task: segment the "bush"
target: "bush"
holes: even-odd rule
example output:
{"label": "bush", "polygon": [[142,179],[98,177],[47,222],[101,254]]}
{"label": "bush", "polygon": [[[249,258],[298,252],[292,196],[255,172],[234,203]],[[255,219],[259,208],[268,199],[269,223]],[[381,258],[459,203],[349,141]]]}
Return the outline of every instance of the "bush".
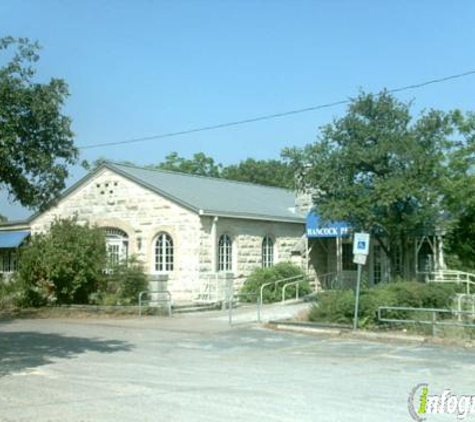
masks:
{"label": "bush", "polygon": [[135,257],[131,257],[128,261],[116,265],[111,268],[100,285],[96,297],[92,300],[104,305],[136,305],[138,302],[138,296],[140,292],[148,290],[148,280],[142,266]]}
{"label": "bush", "polygon": [[52,224],[48,233],[33,236],[29,245],[21,249],[19,262],[18,277],[22,292],[19,302],[23,306],[39,306],[51,304],[79,304],[88,303],[89,295],[97,289],[104,277],[104,270],[106,262],[106,252],[104,232],[98,228],[87,225],[79,225],[76,218],[57,220]]}
{"label": "bush", "polygon": [[[291,263],[279,263],[274,266],[266,268],[261,268],[254,270],[244,283],[241,289],[241,293],[243,296],[243,301],[255,301],[255,294],[260,295],[260,289],[263,284],[292,277],[301,276],[306,276],[301,268]],[[264,289],[263,296],[263,302],[268,303],[282,300],[282,295],[283,283],[276,287],[272,285]],[[299,284],[299,294],[303,296],[311,292],[311,288],[307,280]],[[286,298],[295,297],[296,291],[294,286],[289,286],[286,290]]]}
{"label": "bush", "polygon": [[21,285],[19,284],[18,279],[14,274],[7,278],[0,274],[0,309],[9,307],[17,305],[20,299],[22,291]]}
{"label": "bush", "polygon": [[[440,308],[447,309],[451,307],[456,290],[454,286],[443,285],[432,283],[428,284],[416,282],[396,282],[398,283],[385,284],[369,289],[363,289],[360,296],[359,321],[361,327],[370,326],[378,324],[377,317],[377,307],[382,306],[391,306],[425,308]],[[318,303],[310,310],[309,321],[324,321],[336,323],[349,323],[353,322],[355,296],[352,290],[325,291],[318,296]],[[415,316],[406,311],[394,311],[389,315],[393,318],[406,318]]]}

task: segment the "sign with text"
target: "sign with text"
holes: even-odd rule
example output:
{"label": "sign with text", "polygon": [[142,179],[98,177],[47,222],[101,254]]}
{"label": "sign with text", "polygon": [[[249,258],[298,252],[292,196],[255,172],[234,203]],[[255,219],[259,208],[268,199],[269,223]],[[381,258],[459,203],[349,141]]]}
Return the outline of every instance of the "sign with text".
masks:
{"label": "sign with text", "polygon": [[355,233],[354,235],[353,250],[353,255],[368,255],[369,253],[369,247],[370,237],[369,233]]}
{"label": "sign with text", "polygon": [[307,217],[306,226],[307,238],[336,238],[349,237],[350,233],[350,226],[345,222],[340,221],[328,222],[323,222],[315,212],[310,212]]}
{"label": "sign with text", "polygon": [[354,255],[353,256],[353,261],[355,264],[364,265],[366,264],[367,256],[369,255],[361,254],[356,254]]}

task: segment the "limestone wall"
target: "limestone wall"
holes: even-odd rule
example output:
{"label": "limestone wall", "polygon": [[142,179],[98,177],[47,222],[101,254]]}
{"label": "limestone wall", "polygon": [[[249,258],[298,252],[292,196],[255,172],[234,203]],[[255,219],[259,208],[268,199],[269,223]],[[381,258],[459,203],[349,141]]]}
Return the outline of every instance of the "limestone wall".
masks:
{"label": "limestone wall", "polygon": [[[274,263],[295,261],[292,257],[292,252],[304,233],[304,224],[298,224],[242,219],[218,218],[216,225],[216,236],[214,240],[212,233],[213,217],[202,217],[200,237],[201,246],[200,253],[200,270],[204,273],[212,273],[217,271],[217,246],[213,250],[213,241],[216,245],[221,234],[229,234],[233,241],[233,273],[236,279],[234,284],[238,287],[253,270],[262,266],[262,239],[267,235],[271,236],[274,241]],[[300,256],[297,261],[301,262]]]}
{"label": "limestone wall", "polygon": [[172,292],[174,300],[192,300],[200,289],[200,284],[211,277],[222,278],[217,272],[217,240],[221,234],[228,233],[233,239],[233,273],[236,278],[238,286],[253,269],[262,267],[262,240],[267,234],[275,240],[274,262],[295,261],[292,251],[304,233],[304,224],[280,223],[242,219],[218,218],[215,226],[216,232],[213,237],[213,218],[199,215],[172,202],[105,168],[61,200],[56,206],[37,217],[31,224],[32,233],[47,231],[55,218],[65,218],[77,215],[79,223],[96,224],[101,227],[115,227],[127,233],[129,241],[129,255],[136,255],[144,264],[147,273],[154,274],[154,252],[157,235],[162,232],[170,234],[174,243],[174,271],[169,273],[168,289]]}
{"label": "limestone wall", "polygon": [[198,215],[150,191],[107,169],[104,170],[62,199],[58,205],[42,214],[32,222],[32,231],[35,233],[47,230],[56,217],[63,218],[77,215],[80,223],[88,222],[103,227],[116,227],[127,233],[129,240],[129,255],[134,254],[143,262],[148,273],[154,273],[154,246],[157,235],[164,231],[170,234],[174,243],[174,263],[175,269],[170,275],[169,288],[177,299],[188,297],[199,277],[200,219]]}

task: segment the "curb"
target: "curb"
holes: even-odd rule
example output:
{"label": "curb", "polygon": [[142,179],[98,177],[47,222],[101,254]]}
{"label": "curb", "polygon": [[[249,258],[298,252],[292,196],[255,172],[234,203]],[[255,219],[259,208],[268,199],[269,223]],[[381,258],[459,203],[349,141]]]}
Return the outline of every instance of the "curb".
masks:
{"label": "curb", "polygon": [[270,328],[279,331],[284,331],[304,334],[317,335],[340,336],[348,338],[363,339],[378,341],[389,341],[410,342],[423,343],[428,342],[426,338],[422,336],[393,333],[381,333],[366,331],[361,331],[353,332],[351,328],[338,326],[333,327],[329,326],[321,326],[308,323],[304,323],[281,321],[269,321],[267,325]]}

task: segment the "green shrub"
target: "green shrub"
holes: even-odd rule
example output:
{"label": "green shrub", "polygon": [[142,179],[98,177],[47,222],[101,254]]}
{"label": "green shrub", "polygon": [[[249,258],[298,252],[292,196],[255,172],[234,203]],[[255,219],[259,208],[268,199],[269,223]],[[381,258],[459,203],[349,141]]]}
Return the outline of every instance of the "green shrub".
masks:
{"label": "green shrub", "polygon": [[[432,283],[428,284],[416,282],[396,282],[398,283],[385,284],[372,288],[362,290],[360,295],[359,320],[360,326],[364,327],[378,324],[377,317],[377,310],[379,306],[390,306],[424,308],[438,308],[447,309],[451,307],[456,290],[454,286],[443,285]],[[318,296],[317,304],[312,307],[309,316],[309,321],[324,321],[336,323],[349,323],[353,322],[355,294],[352,290],[325,291]],[[409,311],[391,311],[388,316],[399,319],[418,317]]]}
{"label": "green shrub", "polygon": [[15,274],[14,274],[7,278],[0,274],[0,308],[4,308],[18,305],[22,292],[22,288]]}
{"label": "green shrub", "polygon": [[138,296],[140,292],[148,290],[148,281],[147,276],[144,271],[143,267],[135,257],[131,257],[128,261],[113,266],[108,272],[99,287],[96,298],[90,300],[105,305],[136,305],[138,302]]}
{"label": "green shrub", "polygon": [[352,319],[354,306],[354,294],[352,290],[336,290],[332,291],[326,291],[321,293],[317,296],[318,304],[313,306],[308,317],[310,321],[323,321],[335,323],[345,323]]}
{"label": "green shrub", "polygon": [[90,294],[95,291],[103,278],[106,261],[106,251],[104,234],[102,230],[88,225],[79,225],[76,218],[57,220],[51,225],[49,232],[33,236],[30,243],[21,250],[19,262],[18,274],[21,291],[20,305],[27,306],[38,306],[56,304],[80,304],[87,303]]}
{"label": "green shrub", "polygon": [[[291,263],[279,263],[271,267],[255,269],[244,283],[241,289],[242,301],[256,301],[256,294],[260,295],[260,289],[263,284],[296,276],[306,276],[301,268]],[[264,289],[263,294],[263,302],[268,303],[282,300],[282,290],[285,283],[281,283],[276,287],[272,285]],[[299,295],[303,296],[308,294],[312,291],[308,281],[300,282],[299,289]],[[286,298],[291,298],[296,296],[296,286],[289,286],[286,290]]]}

